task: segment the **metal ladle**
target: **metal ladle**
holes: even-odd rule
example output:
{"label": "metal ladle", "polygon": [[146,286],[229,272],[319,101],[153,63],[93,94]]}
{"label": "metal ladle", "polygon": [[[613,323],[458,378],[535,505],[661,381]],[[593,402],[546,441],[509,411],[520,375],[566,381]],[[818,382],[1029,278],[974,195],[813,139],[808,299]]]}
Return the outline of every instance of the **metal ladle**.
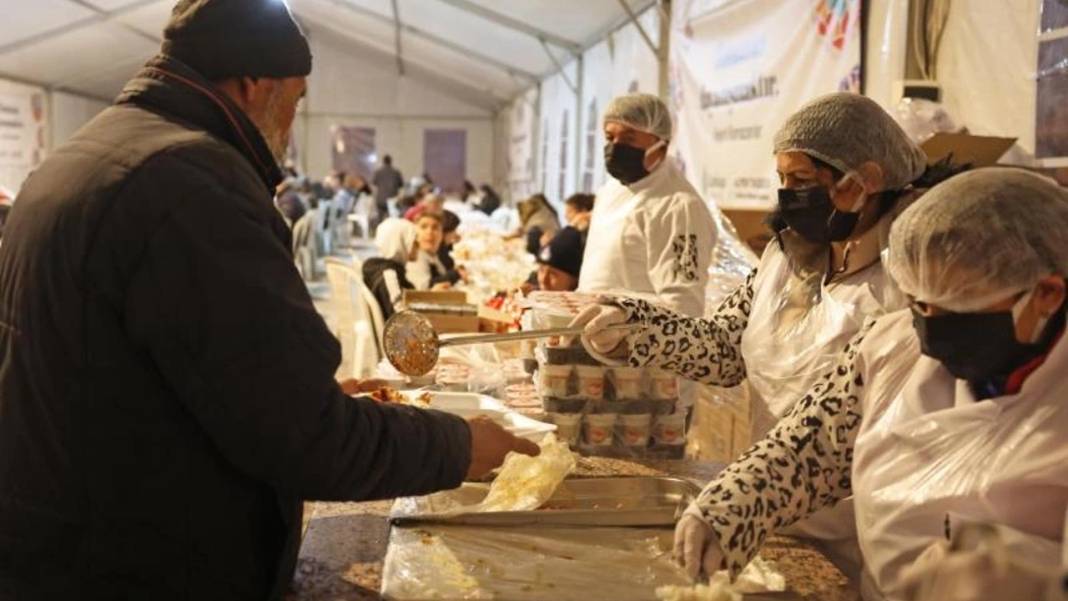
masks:
{"label": "metal ladle", "polygon": [[[582,334],[584,327],[569,327],[500,334],[462,336],[441,340],[427,317],[417,312],[408,310],[395,313],[385,324],[383,338],[384,354],[392,365],[400,372],[409,376],[421,376],[430,372],[438,361],[440,349],[444,347],[546,338],[558,336],[574,336]],[[635,326],[631,324],[616,324],[605,330],[630,330]]]}

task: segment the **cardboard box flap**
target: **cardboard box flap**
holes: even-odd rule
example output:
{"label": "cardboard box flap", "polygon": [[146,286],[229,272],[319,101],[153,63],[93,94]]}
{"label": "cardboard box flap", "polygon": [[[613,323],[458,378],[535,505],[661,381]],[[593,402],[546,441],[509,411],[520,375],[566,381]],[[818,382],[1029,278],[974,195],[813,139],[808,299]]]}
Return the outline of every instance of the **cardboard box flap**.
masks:
{"label": "cardboard box flap", "polygon": [[986,136],[979,136],[968,134],[939,132],[920,145],[928,157],[929,164],[935,163],[952,154],[952,164],[970,163],[975,168],[995,165],[1005,153],[1013,146],[1018,138],[1010,138]]}
{"label": "cardboard box flap", "polygon": [[467,292],[450,290],[444,291],[432,291],[406,290],[403,294],[403,299],[405,303],[451,304],[467,304]]}

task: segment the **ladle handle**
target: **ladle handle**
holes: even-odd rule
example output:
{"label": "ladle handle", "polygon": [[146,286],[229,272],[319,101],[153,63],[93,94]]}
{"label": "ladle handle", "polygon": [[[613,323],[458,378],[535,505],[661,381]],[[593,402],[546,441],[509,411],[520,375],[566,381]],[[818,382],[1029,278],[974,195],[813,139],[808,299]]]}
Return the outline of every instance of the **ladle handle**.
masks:
{"label": "ladle handle", "polygon": [[[558,336],[571,336],[580,335],[584,330],[583,326],[558,328],[499,334],[493,334],[465,336],[443,339],[439,340],[439,347],[466,345],[536,339]],[[608,327],[604,331],[629,330],[635,328],[638,324],[616,324]]]}

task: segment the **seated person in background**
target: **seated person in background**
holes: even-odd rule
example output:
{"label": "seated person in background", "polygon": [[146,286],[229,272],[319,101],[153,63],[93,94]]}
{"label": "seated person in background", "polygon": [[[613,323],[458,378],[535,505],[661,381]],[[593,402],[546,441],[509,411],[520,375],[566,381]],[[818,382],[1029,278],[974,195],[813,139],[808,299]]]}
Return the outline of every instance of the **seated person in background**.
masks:
{"label": "seated person in background", "polygon": [[502,205],[500,197],[492,187],[488,184],[482,184],[480,187],[482,197],[478,200],[476,208],[477,208],[488,216],[493,216],[494,212],[498,210]]}
{"label": "seated person in background", "polygon": [[450,211],[443,211],[442,217],[443,241],[437,253],[438,258],[445,270],[445,279],[449,284],[454,285],[461,280],[466,280],[466,275],[462,267],[457,267],[452,255],[453,246],[461,239],[457,231],[460,224],[460,219],[456,214]]}
{"label": "seated person in background", "polygon": [[364,281],[377,300],[384,318],[388,319],[395,311],[395,306],[401,302],[404,291],[416,288],[407,278],[407,264],[418,256],[419,249],[416,240],[416,226],[406,220],[398,218],[389,218],[379,224],[374,241],[381,256],[365,260],[362,270]]}
{"label": "seated person in background", "polygon": [[341,216],[345,216],[355,210],[358,201],[363,194],[372,195],[372,190],[364,178],[357,174],[348,173],[341,176],[342,185],[338,189],[334,196],[334,206]]}
{"label": "seated person in background", "polygon": [[396,203],[396,215],[403,217],[408,210],[418,205],[419,197],[414,194],[404,194],[399,197]]}
{"label": "seated person in background", "polygon": [[565,227],[556,234],[548,244],[541,249],[537,259],[538,263],[537,278],[538,289],[546,291],[574,291],[577,287],[582,264],[585,243],[583,234],[578,230],[572,227]]}
{"label": "seated person in background", "polygon": [[565,201],[564,216],[567,224],[582,233],[584,240],[590,226],[590,220],[594,206],[595,198],[594,194],[576,193],[569,197]]}
{"label": "seated person in background", "polygon": [[478,191],[475,187],[469,180],[464,180],[463,189],[460,196],[461,200],[472,208],[477,208],[481,200],[481,197]]}
{"label": "seated person in background", "polygon": [[452,287],[448,280],[447,271],[438,258],[438,252],[442,244],[444,236],[443,229],[443,217],[441,213],[425,212],[420,215],[415,223],[417,246],[417,251],[406,267],[410,282],[419,290],[446,290]]}
{"label": "seated person in background", "polygon": [[538,269],[530,274],[529,278],[520,288],[520,292],[525,295],[535,290],[552,291],[573,291],[577,289],[579,275],[581,270],[585,245],[585,235],[569,225],[561,230],[536,254]]}
{"label": "seated person in background", "polygon": [[440,215],[444,210],[444,199],[442,196],[432,192],[428,192],[420,197],[420,203],[404,212],[404,217],[414,223],[425,212],[435,213]]}
{"label": "seated person in background", "polygon": [[307,208],[299,193],[296,188],[296,181],[288,179],[278,186],[275,201],[276,207],[285,218],[291,227],[307,212]]}
{"label": "seated person in background", "polygon": [[[518,208],[520,220],[520,227],[509,237],[513,238],[524,237],[528,240],[528,249],[531,253],[536,255],[539,251],[556,233],[560,227],[558,214],[544,195],[538,193],[519,203]],[[541,231],[535,239],[531,232],[537,230]]]}

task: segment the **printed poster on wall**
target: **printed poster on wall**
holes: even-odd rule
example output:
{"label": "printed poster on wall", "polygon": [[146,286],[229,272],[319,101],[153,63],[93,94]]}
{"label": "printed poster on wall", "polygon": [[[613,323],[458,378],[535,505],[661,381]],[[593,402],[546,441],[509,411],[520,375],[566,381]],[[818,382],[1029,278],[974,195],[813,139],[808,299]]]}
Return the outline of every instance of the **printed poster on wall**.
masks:
{"label": "printed poster on wall", "polygon": [[43,160],[46,146],[45,131],[45,98],[43,93],[0,93],[0,185],[17,192],[25,178]]}
{"label": "printed poster on wall", "polygon": [[722,208],[767,210],[773,207],[778,181],[772,152],[774,135],[788,116],[808,100],[833,91],[859,91],[861,53],[860,0],[675,0],[671,44],[671,99],[676,120],[675,153],[686,175],[708,201],[714,201]]}

